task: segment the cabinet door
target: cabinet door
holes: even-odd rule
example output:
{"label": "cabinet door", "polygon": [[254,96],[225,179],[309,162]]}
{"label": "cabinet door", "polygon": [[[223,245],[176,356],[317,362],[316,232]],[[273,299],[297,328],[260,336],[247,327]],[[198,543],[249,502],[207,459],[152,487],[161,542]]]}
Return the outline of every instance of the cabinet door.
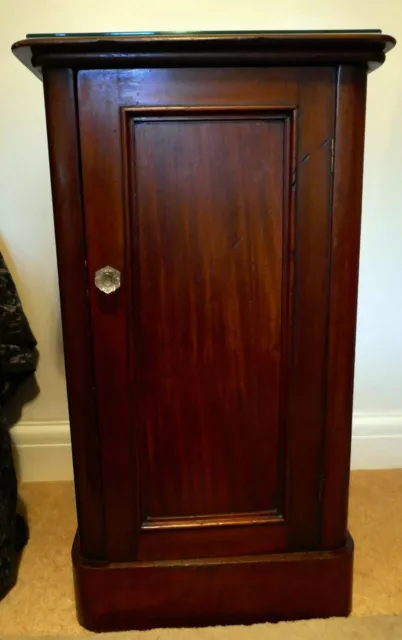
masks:
{"label": "cabinet door", "polygon": [[[321,457],[323,444],[323,402],[325,384],[331,191],[330,153],[334,119],[334,71],[330,69],[168,69],[81,71],[78,75],[79,121],[94,360],[108,555],[108,560],[147,560],[256,554],[319,547]],[[108,295],[95,287],[95,273],[107,265],[121,272],[121,288]]]}

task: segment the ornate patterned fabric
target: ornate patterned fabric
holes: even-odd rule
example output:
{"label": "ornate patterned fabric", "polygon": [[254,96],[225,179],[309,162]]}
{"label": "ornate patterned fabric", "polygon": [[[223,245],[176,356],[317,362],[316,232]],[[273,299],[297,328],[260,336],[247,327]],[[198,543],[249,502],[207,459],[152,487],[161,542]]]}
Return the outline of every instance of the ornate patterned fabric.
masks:
{"label": "ornate patterned fabric", "polygon": [[0,598],[13,586],[16,576],[17,552],[26,542],[26,527],[22,518],[16,516],[17,492],[17,481],[13,462],[10,437],[3,411],[5,404],[21,384],[35,369],[36,356],[35,351],[36,342],[22,308],[14,282],[5,264],[2,254],[0,252]]}

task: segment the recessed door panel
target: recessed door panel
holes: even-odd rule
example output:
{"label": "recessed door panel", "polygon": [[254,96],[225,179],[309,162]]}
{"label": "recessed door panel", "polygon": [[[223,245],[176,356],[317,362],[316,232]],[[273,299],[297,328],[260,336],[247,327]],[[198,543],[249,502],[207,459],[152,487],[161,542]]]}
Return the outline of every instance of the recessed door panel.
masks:
{"label": "recessed door panel", "polygon": [[283,231],[286,215],[284,193],[291,172],[284,162],[286,118],[235,119],[193,116],[181,121],[174,112],[170,117],[140,120],[132,116],[130,124],[132,219],[137,251],[133,261],[134,276],[135,342],[139,345],[135,368],[135,414],[143,436],[140,488],[144,520],[243,514],[250,512],[282,513],[283,468],[279,474],[279,422],[281,350]]}

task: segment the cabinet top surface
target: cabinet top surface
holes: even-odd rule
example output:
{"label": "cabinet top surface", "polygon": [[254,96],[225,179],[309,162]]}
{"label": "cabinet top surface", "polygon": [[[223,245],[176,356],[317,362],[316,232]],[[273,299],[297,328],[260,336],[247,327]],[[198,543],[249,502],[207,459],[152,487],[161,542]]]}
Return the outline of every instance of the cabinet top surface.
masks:
{"label": "cabinet top surface", "polygon": [[193,36],[223,38],[241,36],[259,36],[264,37],[271,36],[284,37],[297,35],[298,36],[302,35],[306,38],[317,35],[339,36],[349,34],[380,34],[383,32],[379,29],[365,29],[363,30],[252,30],[204,31],[179,30],[177,31],[137,31],[113,32],[43,33],[27,34],[26,39],[47,38],[72,38],[78,40],[85,38],[98,38],[102,37],[115,38],[141,38],[152,37],[171,38],[175,36],[182,37]]}
{"label": "cabinet top surface", "polygon": [[25,39],[14,44],[12,48],[16,57],[40,78],[45,67],[96,68],[122,68],[188,66],[244,66],[361,64],[366,64],[370,70],[381,65],[387,52],[395,45],[395,39],[378,30],[317,31],[228,31],[124,32],[29,34]]}

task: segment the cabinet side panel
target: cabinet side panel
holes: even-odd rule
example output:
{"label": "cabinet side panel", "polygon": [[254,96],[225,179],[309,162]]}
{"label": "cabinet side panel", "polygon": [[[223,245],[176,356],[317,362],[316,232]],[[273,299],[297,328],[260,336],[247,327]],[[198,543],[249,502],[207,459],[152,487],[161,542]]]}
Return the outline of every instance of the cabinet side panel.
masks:
{"label": "cabinet side panel", "polygon": [[96,410],[93,394],[93,382],[91,332],[87,292],[87,276],[85,262],[85,240],[81,198],[80,167],[75,99],[74,74],[70,69],[54,70],[44,72],[44,83],[52,190],[63,328],[64,348],[72,444],[81,554],[89,559],[105,559],[105,542],[102,497],[102,490]]}
{"label": "cabinet side panel", "polygon": [[292,380],[289,402],[289,450],[287,458],[290,464],[291,526],[291,544],[298,549],[314,549],[319,542],[320,528],[320,478],[322,467],[322,447],[325,418],[325,413],[328,293],[328,279],[330,259],[331,211],[331,141],[334,134],[335,86],[336,69],[306,69],[300,79],[298,104],[299,102],[297,169],[294,181],[296,189],[295,244],[296,259],[293,316]]}
{"label": "cabinet side panel", "polygon": [[341,66],[338,73],[337,117],[336,130],[330,287],[326,432],[325,439],[325,465],[323,479],[322,548],[340,547],[346,539],[353,392],[354,361],[356,322],[362,186],[366,90],[366,68]]}

